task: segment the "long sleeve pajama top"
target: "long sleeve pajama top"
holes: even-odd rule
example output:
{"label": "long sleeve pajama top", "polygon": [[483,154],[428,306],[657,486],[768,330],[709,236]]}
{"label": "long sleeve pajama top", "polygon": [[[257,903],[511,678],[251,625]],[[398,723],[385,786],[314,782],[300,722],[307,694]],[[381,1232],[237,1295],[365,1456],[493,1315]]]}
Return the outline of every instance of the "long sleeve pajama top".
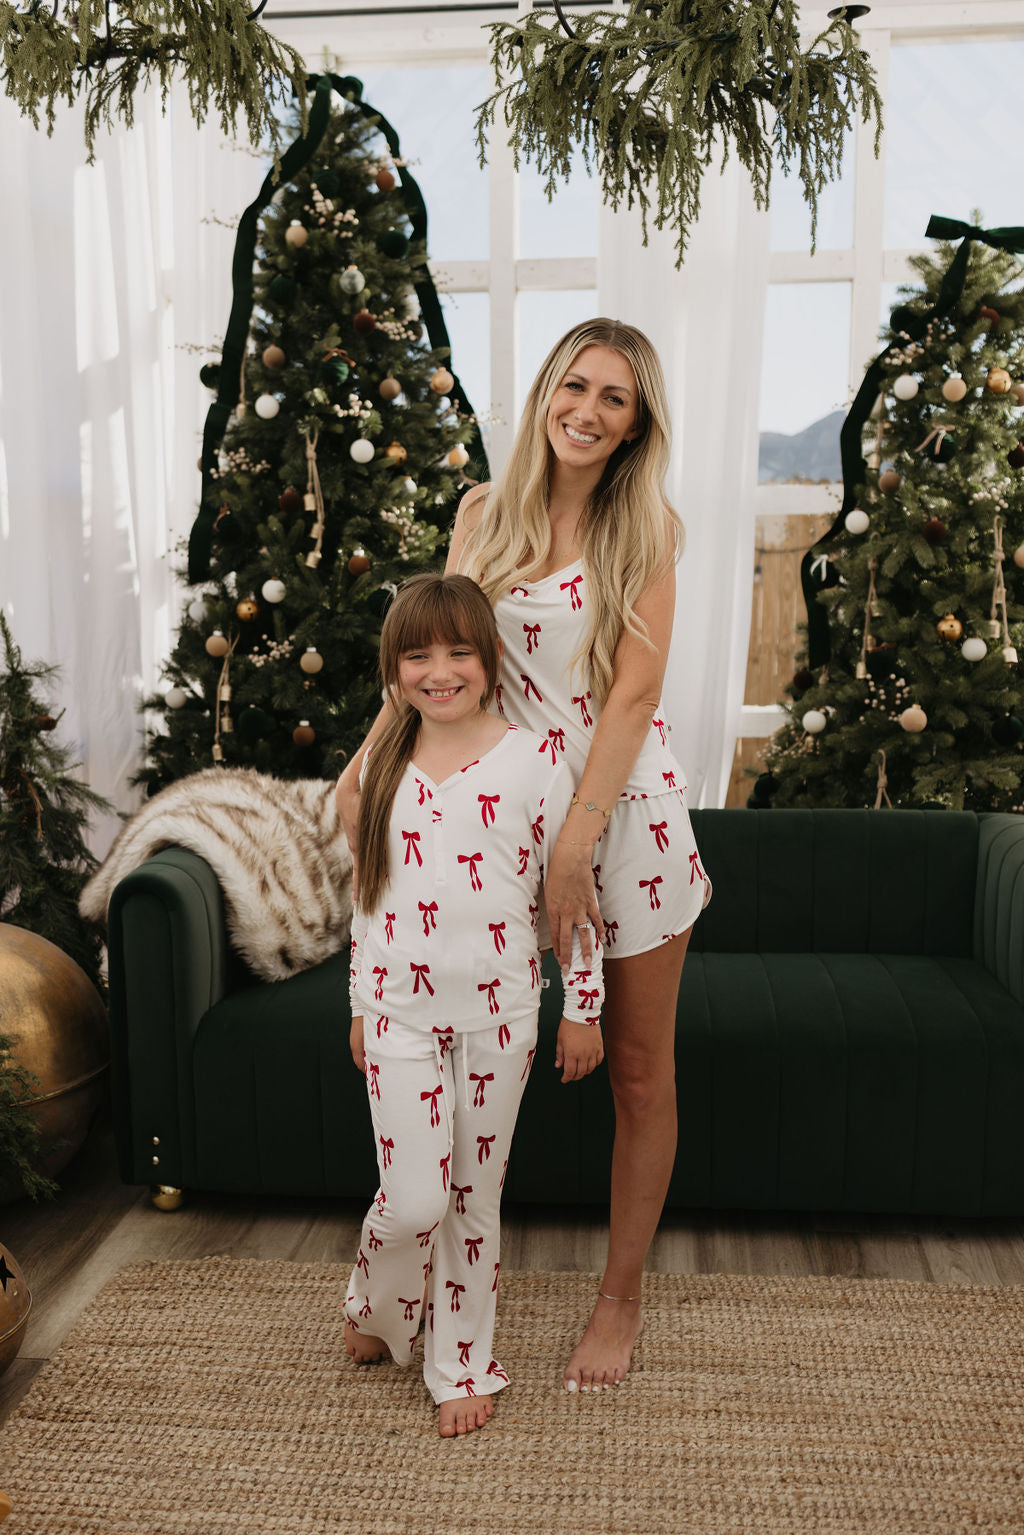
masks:
{"label": "long sleeve pajama top", "polygon": [[[389,832],[389,882],[370,916],[357,909],[352,928],[351,997],[353,1014],[393,1016],[419,1029],[470,1032],[509,1023],[537,1009],[542,984],[537,936],[544,872],[569,808],[575,786],[569,769],[548,740],[513,725],[493,748],[439,785],[410,763],[396,792]],[[584,1024],[597,1024],[604,996],[600,949],[594,933],[595,956],[589,969],[583,963],[578,934],[574,934],[572,962],[564,979],[564,1016]]]}

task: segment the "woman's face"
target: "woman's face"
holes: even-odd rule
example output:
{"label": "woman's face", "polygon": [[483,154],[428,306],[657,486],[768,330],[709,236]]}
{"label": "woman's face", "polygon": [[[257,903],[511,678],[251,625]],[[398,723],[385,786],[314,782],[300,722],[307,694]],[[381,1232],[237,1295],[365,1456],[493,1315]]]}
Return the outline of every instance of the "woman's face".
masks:
{"label": "woman's face", "polygon": [[632,441],[636,434],[639,394],[632,367],[621,354],[606,347],[593,345],[578,353],[556,389],[547,413],[547,436],[557,459],[568,468],[595,467],[600,472],[623,440]]}

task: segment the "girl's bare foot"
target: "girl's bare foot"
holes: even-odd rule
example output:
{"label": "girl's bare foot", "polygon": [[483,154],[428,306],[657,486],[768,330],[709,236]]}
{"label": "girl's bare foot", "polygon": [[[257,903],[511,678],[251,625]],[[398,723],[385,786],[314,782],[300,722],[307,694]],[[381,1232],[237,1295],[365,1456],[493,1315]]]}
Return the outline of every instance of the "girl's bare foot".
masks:
{"label": "girl's bare foot", "polygon": [[345,1352],[358,1363],[367,1364],[390,1358],[390,1352],[386,1343],[379,1337],[357,1331],[347,1318],[345,1324]]}
{"label": "girl's bare foot", "polygon": [[441,1436],[446,1437],[460,1436],[484,1427],[494,1412],[492,1395],[481,1395],[475,1397],[463,1398],[442,1402],[440,1406],[440,1416],[439,1427]]}
{"label": "girl's bare foot", "polygon": [[629,1372],[633,1348],[643,1328],[641,1300],[611,1300],[599,1295],[585,1332],[567,1364],[562,1383],[568,1392],[602,1390],[621,1382]]}

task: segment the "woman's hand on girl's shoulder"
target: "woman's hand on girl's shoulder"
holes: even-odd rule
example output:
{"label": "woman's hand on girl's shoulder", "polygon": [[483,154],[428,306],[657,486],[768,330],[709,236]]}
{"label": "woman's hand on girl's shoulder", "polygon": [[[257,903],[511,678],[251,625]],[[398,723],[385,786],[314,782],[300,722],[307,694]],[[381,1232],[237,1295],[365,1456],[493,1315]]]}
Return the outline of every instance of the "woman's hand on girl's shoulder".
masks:
{"label": "woman's hand on girl's shoulder", "polygon": [[458,563],[467,534],[475,529],[482,514],[487,495],[491,488],[490,482],[483,482],[470,488],[461,499],[456,514],[445,571],[447,575],[457,571]]}

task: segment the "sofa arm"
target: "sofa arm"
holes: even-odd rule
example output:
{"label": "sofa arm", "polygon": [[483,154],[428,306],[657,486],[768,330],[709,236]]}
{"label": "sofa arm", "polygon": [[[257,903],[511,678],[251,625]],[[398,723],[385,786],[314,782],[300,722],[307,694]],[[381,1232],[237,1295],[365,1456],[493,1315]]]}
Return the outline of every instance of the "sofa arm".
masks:
{"label": "sofa arm", "polygon": [[1020,1004],[1024,1004],[1024,815],[990,813],[979,815],[979,840],[974,929],[974,955]]}
{"label": "sofa arm", "polygon": [[122,1178],[129,1183],[158,1183],[184,1187],[195,1180],[195,1121],[191,1046],[201,1018],[228,990],[231,962],[220,887],[212,870],[202,858],[184,848],[172,847],[160,852],[117,884],[110,901],[108,928],[112,1088],[117,1155]]}

